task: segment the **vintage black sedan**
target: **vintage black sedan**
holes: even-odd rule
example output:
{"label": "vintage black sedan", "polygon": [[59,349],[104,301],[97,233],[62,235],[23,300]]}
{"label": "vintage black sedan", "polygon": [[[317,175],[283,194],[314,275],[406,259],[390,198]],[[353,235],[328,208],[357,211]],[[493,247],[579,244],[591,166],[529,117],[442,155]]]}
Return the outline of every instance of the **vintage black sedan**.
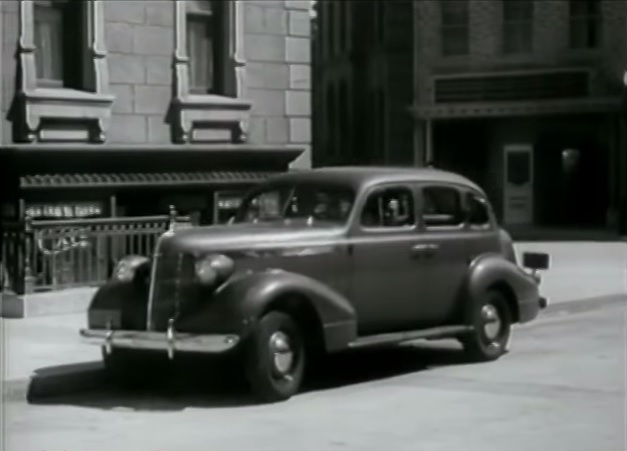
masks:
{"label": "vintage black sedan", "polygon": [[256,187],[244,199],[237,214],[226,224],[167,231],[158,241],[153,258],[130,255],[120,261],[111,280],[96,292],[88,310],[88,328],[80,331],[83,338],[102,347],[107,373],[123,379],[141,370],[142,356],[152,352],[173,358],[182,353],[232,354],[241,359],[242,369],[254,393],[264,402],[287,400],[300,389],[306,363],[317,361],[317,356],[365,347],[395,344],[418,339],[457,338],[471,359],[478,361],[493,361],[507,352],[513,324],[531,322],[548,303],[539,293],[539,270],[549,268],[549,255],[541,253],[526,253],[518,263],[511,238],[497,223],[484,191],[463,176],[434,169],[362,168],[336,167],[280,175]]}

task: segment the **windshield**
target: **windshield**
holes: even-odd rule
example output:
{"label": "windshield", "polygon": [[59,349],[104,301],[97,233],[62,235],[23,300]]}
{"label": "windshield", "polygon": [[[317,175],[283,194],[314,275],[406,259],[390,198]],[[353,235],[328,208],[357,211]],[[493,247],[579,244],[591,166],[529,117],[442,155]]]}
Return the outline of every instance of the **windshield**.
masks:
{"label": "windshield", "polygon": [[314,184],[287,184],[285,185],[275,185],[256,192],[243,202],[236,217],[236,222],[254,222],[293,219],[304,219],[346,223],[352,209],[355,197],[353,191],[345,187]]}

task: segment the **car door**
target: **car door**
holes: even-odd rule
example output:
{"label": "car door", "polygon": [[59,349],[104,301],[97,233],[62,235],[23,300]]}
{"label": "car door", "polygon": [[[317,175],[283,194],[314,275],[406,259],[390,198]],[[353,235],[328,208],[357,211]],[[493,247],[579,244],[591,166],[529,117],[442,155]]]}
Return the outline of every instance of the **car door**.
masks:
{"label": "car door", "polygon": [[411,249],[416,243],[417,224],[414,191],[411,185],[401,184],[378,186],[366,193],[358,207],[358,214],[351,228],[349,240],[353,263],[351,295],[358,317],[360,335],[379,332],[401,330],[414,321],[419,311],[417,307],[420,287],[425,283]]}
{"label": "car door", "polygon": [[417,196],[420,200],[419,219],[420,243],[426,250],[422,258],[422,276],[427,282],[422,288],[422,300],[421,313],[425,322],[431,325],[449,324],[457,311],[464,284],[470,257],[472,252],[466,240],[465,221],[466,216],[461,189],[455,185],[440,183],[426,183],[417,185]]}

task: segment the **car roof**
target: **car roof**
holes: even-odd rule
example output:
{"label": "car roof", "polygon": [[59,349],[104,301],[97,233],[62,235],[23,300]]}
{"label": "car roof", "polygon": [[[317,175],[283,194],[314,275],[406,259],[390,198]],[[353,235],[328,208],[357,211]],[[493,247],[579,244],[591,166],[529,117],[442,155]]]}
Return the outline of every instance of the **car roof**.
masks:
{"label": "car roof", "polygon": [[480,193],[484,194],[483,190],[477,185],[465,177],[452,172],[430,168],[418,168],[371,166],[364,167],[354,166],[339,166],[335,167],[324,167],[307,170],[295,170],[282,175],[271,178],[268,182],[287,182],[338,183],[346,184],[359,191],[374,185],[382,183],[424,182],[446,183],[459,185],[473,189]]}

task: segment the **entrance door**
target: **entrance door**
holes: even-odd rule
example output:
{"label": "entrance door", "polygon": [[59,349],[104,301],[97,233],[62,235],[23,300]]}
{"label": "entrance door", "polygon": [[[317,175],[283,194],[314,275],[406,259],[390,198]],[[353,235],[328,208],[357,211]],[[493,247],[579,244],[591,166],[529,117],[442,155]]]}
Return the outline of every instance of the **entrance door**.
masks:
{"label": "entrance door", "polygon": [[504,222],[509,225],[533,225],[533,146],[524,144],[513,144],[504,146]]}

